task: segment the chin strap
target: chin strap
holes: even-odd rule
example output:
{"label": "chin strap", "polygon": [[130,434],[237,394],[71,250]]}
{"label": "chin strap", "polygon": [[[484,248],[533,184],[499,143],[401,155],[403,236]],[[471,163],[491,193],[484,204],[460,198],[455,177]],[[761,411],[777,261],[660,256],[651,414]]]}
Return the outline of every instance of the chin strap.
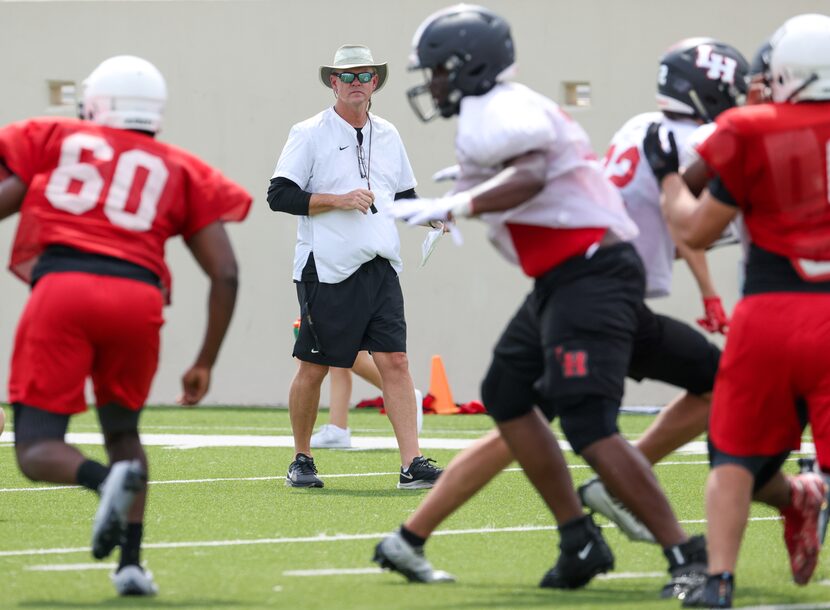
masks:
{"label": "chin strap", "polygon": [[813,73],[809,78],[790,94],[786,100],[788,102],[792,102],[796,96],[813,83],[817,81],[819,77],[817,73]]}

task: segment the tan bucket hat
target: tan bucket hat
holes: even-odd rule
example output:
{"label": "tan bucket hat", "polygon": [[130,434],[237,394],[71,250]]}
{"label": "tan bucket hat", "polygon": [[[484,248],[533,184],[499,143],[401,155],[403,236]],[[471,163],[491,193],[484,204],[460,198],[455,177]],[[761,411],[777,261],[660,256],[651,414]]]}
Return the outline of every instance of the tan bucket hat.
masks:
{"label": "tan bucket hat", "polygon": [[333,64],[329,65],[320,66],[320,80],[327,88],[331,88],[330,79],[330,75],[334,72],[361,67],[370,67],[375,68],[378,76],[378,82],[375,92],[379,91],[385,83],[387,78],[387,63],[375,63],[369,48],[362,45],[356,45],[348,44],[342,46],[335,52]]}

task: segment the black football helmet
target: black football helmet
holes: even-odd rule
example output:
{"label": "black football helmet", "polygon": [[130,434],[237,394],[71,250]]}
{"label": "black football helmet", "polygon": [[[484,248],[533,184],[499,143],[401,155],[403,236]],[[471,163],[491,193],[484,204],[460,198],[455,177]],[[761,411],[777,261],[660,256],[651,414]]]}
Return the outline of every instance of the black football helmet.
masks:
{"label": "black football helmet", "polygon": [[[514,47],[509,25],[504,19],[483,7],[465,4],[459,4],[434,13],[421,24],[414,35],[408,70],[425,70],[426,83],[410,88],[407,92],[408,99],[418,117],[427,122],[439,114],[447,118],[459,113],[460,101],[464,96],[483,95],[495,86],[497,76],[514,63]],[[432,107],[423,108],[421,98],[428,94],[432,101]]]}
{"label": "black football helmet", "polygon": [[747,95],[747,104],[763,103],[771,100],[771,75],[770,62],[772,47],[771,43],[767,41],[760,47],[751,61],[748,75],[749,81],[749,89]]}
{"label": "black football helmet", "polygon": [[750,78],[760,75],[764,77],[766,84],[769,84],[770,80],[770,59],[772,48],[771,42],[767,41],[758,49],[750,65],[748,74]]}
{"label": "black football helmet", "polygon": [[743,103],[748,89],[748,62],[738,50],[727,44],[708,38],[683,39],[671,47],[661,59],[658,77],[657,103],[661,110],[690,116],[710,123],[724,110]]}

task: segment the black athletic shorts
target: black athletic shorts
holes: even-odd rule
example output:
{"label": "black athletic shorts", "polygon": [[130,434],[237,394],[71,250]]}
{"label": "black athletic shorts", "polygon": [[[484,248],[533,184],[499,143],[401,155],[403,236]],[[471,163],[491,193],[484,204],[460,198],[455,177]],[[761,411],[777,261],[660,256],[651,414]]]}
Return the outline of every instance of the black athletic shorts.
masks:
{"label": "black athletic shorts", "polygon": [[705,394],[712,391],[721,353],[719,348],[705,338],[703,334],[686,323],[652,312],[643,302],[638,309],[638,324],[628,376],[634,380],[641,381],[646,378],[660,381],[684,389],[693,394]]}
{"label": "black athletic shorts", "polygon": [[499,391],[503,405],[486,404],[488,411],[499,414],[499,419],[507,419],[506,413],[524,414],[537,404],[552,418],[552,409],[558,397],[580,395],[600,396],[621,402],[638,320],[637,312],[644,296],[645,276],[641,260],[632,246],[626,243],[599,249],[591,258],[573,257],[536,280],[534,288],[508,325],[495,347],[491,372],[503,376],[516,386],[516,392]]}
{"label": "black athletic shorts", "polygon": [[397,273],[386,258],[377,257],[363,265],[347,279],[339,283],[329,284],[312,281],[296,282],[301,320],[298,336],[293,349],[293,356],[301,360],[318,364],[346,368],[353,366],[357,353],[363,350],[375,352],[406,352],[406,327],[403,297]]}

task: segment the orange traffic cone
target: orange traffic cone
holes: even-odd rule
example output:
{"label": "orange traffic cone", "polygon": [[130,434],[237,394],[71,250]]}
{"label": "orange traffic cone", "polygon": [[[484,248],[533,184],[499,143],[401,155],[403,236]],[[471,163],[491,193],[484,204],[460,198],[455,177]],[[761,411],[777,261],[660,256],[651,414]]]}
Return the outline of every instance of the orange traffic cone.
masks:
{"label": "orange traffic cone", "polygon": [[458,412],[458,408],[454,402],[442,360],[439,355],[432,356],[432,365],[429,392],[435,399],[431,406],[437,414],[454,414]]}

